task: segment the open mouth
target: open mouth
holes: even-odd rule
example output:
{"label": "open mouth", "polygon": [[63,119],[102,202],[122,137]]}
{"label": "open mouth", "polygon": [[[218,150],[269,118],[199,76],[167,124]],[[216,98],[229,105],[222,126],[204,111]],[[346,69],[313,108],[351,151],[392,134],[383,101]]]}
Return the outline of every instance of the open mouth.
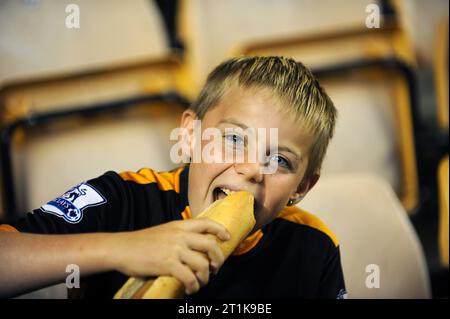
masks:
{"label": "open mouth", "polygon": [[231,194],[235,192],[229,189],[222,187],[216,187],[213,192],[213,200],[214,202],[218,200],[222,199]]}
{"label": "open mouth", "polygon": [[[213,191],[213,202],[220,200],[224,198],[233,193],[238,192],[224,187],[216,187]],[[256,199],[254,199],[254,204],[253,206],[255,212],[257,205]]]}

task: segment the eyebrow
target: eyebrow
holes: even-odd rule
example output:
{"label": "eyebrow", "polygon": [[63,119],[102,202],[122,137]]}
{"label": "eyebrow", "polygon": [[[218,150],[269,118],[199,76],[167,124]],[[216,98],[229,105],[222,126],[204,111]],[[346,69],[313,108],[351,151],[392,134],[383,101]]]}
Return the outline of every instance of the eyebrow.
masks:
{"label": "eyebrow", "polygon": [[[235,125],[240,127],[245,130],[245,129],[249,128],[248,126],[241,122],[233,118],[228,118],[220,121],[218,124],[223,124],[225,123]],[[301,164],[303,162],[303,158],[301,154],[299,154],[287,146],[283,145],[279,145],[278,148],[279,151],[283,151],[288,152],[294,155],[297,158],[295,159],[299,160]]]}
{"label": "eyebrow", "polygon": [[247,130],[248,126],[241,122],[235,119],[231,118],[226,118],[228,119],[221,120],[218,124],[226,123],[235,125],[240,127]]}
{"label": "eyebrow", "polygon": [[303,163],[303,158],[301,154],[299,154],[287,146],[282,145],[277,147],[279,151],[284,151],[288,152],[292,154],[296,157],[296,159],[300,161],[300,163]]}

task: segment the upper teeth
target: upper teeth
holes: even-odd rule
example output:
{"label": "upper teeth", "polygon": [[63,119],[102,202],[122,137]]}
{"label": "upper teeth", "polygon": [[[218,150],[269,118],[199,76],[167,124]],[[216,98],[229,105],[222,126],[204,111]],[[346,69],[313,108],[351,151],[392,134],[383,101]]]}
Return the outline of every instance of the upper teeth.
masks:
{"label": "upper teeth", "polygon": [[220,190],[224,192],[226,195],[231,195],[229,194],[235,193],[235,191],[225,188],[221,187]]}

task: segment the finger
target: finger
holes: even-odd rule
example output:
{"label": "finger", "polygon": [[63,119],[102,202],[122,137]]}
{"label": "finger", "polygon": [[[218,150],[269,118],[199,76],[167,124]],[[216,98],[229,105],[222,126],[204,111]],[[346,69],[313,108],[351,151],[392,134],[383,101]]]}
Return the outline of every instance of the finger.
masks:
{"label": "finger", "polygon": [[219,246],[216,240],[212,237],[202,234],[190,233],[185,239],[185,243],[190,249],[198,251],[203,253],[207,255],[211,265],[214,271],[217,272],[217,271],[223,263],[225,259],[224,255]]}
{"label": "finger", "polygon": [[230,240],[230,235],[227,229],[222,225],[216,222],[206,218],[200,218],[196,219],[191,220],[190,219],[188,223],[184,223],[185,230],[200,233],[207,233],[212,234],[216,236],[223,241]]}
{"label": "finger", "polygon": [[171,275],[176,278],[184,285],[185,289],[185,293],[189,295],[196,292],[200,289],[200,285],[197,278],[191,269],[187,266],[181,263],[176,263],[172,268],[172,270]]}
{"label": "finger", "polygon": [[200,253],[190,250],[184,250],[180,255],[180,260],[190,268],[193,270],[202,287],[209,282],[209,275],[210,263],[207,257]]}

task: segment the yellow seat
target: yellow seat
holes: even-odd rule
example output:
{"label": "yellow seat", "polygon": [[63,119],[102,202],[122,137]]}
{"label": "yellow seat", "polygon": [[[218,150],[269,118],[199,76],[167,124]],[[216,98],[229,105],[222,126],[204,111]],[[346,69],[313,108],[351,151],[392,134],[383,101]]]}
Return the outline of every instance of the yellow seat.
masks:
{"label": "yellow seat", "polygon": [[449,159],[448,154],[440,163],[438,171],[439,195],[440,212],[439,215],[439,249],[441,264],[448,268],[449,264]]}
{"label": "yellow seat", "polygon": [[311,68],[320,68],[329,65],[334,65],[351,61],[372,58],[382,58],[388,56],[393,56],[412,65],[416,63],[414,54],[409,40],[401,28],[400,29],[393,21],[379,29],[367,29],[364,25],[356,27],[344,29],[338,29],[310,35],[294,35],[249,42],[238,45],[234,50],[235,55],[282,55],[291,57],[300,61]]}
{"label": "yellow seat", "polygon": [[7,84],[0,88],[0,100],[2,104],[1,117],[3,124],[10,123],[19,118],[35,113],[57,111],[71,108],[75,106],[87,106],[102,102],[128,98],[141,94],[157,93],[162,91],[178,89],[178,70],[180,66],[178,59],[172,56],[168,56],[160,60],[153,59],[108,67],[77,72],[62,73],[55,76],[12,82]]}
{"label": "yellow seat", "polygon": [[449,126],[449,103],[448,99],[449,91],[449,86],[448,79],[449,75],[448,71],[449,43],[448,39],[449,35],[449,31],[448,16],[440,23],[437,33],[435,41],[434,75],[435,80],[437,107],[437,118],[439,127],[443,130],[448,132]]}

